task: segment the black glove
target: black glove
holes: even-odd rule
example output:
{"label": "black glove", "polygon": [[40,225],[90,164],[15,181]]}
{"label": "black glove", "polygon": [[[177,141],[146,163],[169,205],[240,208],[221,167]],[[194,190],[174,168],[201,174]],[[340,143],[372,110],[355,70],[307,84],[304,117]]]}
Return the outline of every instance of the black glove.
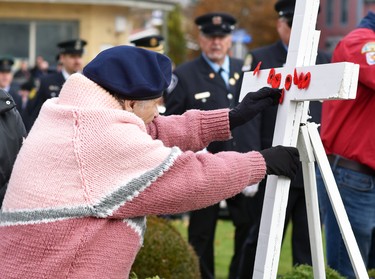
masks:
{"label": "black glove", "polygon": [[244,124],[256,116],[260,112],[266,108],[279,103],[279,99],[281,96],[281,89],[266,87],[264,87],[256,92],[251,92],[246,95],[243,99],[241,103],[231,110],[230,109],[229,115],[230,129],[234,129],[236,127]]}
{"label": "black glove", "polygon": [[267,170],[267,174],[280,175],[286,176],[293,179],[296,174],[300,164],[299,156],[299,152],[297,148],[293,147],[286,147],[278,145],[280,146],[273,147],[260,151],[264,158],[266,162]]}

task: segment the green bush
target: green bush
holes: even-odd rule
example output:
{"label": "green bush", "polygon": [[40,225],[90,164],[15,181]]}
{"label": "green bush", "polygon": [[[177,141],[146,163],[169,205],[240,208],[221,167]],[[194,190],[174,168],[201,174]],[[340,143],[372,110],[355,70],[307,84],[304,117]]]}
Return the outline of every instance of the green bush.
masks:
{"label": "green bush", "polygon": [[147,217],[147,229],[145,235],[144,244],[137,256],[131,270],[133,273],[134,278],[143,279],[150,277],[158,276],[164,279],[174,279],[172,278],[185,279],[200,278],[199,266],[198,259],[193,249],[180,234],[172,224],[167,220],[153,216]]}
{"label": "green bush", "polygon": [[[312,266],[308,265],[300,265],[299,266],[295,266],[292,270],[280,278],[285,279],[314,279]],[[338,272],[328,267],[326,267],[326,279],[345,279],[345,277],[341,276]]]}
{"label": "green bush", "polygon": [[375,279],[375,269],[370,269],[369,271],[368,269],[368,274],[370,279],[373,278],[371,279]]}

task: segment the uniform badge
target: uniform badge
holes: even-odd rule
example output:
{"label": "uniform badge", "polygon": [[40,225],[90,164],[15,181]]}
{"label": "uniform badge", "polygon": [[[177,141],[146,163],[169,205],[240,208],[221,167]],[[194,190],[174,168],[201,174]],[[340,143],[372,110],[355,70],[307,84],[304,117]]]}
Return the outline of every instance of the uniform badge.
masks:
{"label": "uniform badge", "polygon": [[158,42],[156,38],[151,38],[150,41],[150,46],[154,47],[157,46]]}
{"label": "uniform badge", "polygon": [[77,40],[75,43],[74,49],[76,50],[80,50],[82,48],[82,44],[80,40]]}
{"label": "uniform badge", "polygon": [[222,24],[222,17],[220,16],[215,16],[212,18],[212,22],[214,25],[218,25]]}
{"label": "uniform badge", "polygon": [[366,55],[366,60],[369,65],[375,65],[375,42],[369,42],[362,47],[361,52],[361,53]]}
{"label": "uniform badge", "polygon": [[194,96],[194,97],[196,100],[200,100],[204,101],[206,99],[210,97],[210,92],[206,91],[204,92],[196,93]]}
{"label": "uniform badge", "polygon": [[48,89],[51,91],[59,91],[60,89],[60,87],[56,85],[49,85]]}

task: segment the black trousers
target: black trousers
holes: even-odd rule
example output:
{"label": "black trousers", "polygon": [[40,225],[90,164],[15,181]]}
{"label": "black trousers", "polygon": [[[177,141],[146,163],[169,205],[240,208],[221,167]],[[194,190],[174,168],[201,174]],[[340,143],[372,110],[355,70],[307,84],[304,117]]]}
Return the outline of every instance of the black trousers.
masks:
{"label": "black trousers", "polygon": [[[214,264],[214,245],[215,233],[219,210],[219,204],[215,204],[215,205],[202,209],[191,212],[188,230],[188,240],[195,250],[199,258],[200,268],[202,279],[215,279]],[[229,273],[229,278],[233,279],[237,277],[242,248],[248,234],[248,231],[250,227],[250,220],[247,211],[246,201],[247,199],[244,195],[239,194],[234,197],[226,200],[230,216],[231,219],[235,227],[234,254],[231,260]]]}
{"label": "black trousers", "polygon": [[[289,196],[286,212],[286,217],[284,227],[284,237],[289,221],[291,221],[293,225],[292,236],[292,247],[293,265],[306,264],[312,265],[311,253],[308,228],[307,213],[304,189],[301,187],[290,187]],[[253,222],[250,229],[242,250],[238,275],[237,279],[248,279],[252,278],[253,274],[256,253],[261,216],[265,191],[265,181],[261,182],[258,193],[252,198],[252,202],[247,203],[249,207],[249,213]]]}

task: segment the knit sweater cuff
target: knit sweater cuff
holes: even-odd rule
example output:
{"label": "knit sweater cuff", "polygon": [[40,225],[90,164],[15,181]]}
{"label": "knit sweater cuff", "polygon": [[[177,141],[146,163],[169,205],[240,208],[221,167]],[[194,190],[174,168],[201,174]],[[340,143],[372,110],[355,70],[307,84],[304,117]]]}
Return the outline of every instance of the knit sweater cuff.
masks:
{"label": "knit sweater cuff", "polygon": [[219,109],[217,110],[205,111],[201,111],[202,115],[201,121],[202,133],[202,141],[207,145],[213,141],[223,141],[227,140],[231,138],[231,132],[229,126],[229,109]]}

